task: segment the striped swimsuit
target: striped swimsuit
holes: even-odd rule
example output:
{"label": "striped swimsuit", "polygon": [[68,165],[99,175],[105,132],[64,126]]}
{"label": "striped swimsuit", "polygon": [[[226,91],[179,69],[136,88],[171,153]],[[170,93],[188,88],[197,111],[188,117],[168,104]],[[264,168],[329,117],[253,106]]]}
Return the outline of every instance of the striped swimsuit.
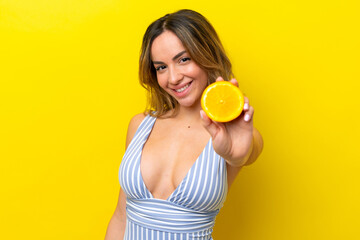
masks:
{"label": "striped swimsuit", "polygon": [[140,162],[143,147],[157,118],[147,115],[139,126],[134,136],[125,153],[119,169],[119,179],[121,187],[126,195],[126,227],[124,239],[129,240],[212,240],[211,236],[216,217],[225,200],[227,192],[227,176],[225,160],[213,150],[211,138],[184,178],[171,195],[165,200],[154,198],[151,193],[146,187],[140,172]]}

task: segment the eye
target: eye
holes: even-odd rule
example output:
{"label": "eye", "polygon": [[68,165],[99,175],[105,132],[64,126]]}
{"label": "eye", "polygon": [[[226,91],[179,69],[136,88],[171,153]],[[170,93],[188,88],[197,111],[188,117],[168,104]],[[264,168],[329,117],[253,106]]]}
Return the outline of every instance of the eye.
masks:
{"label": "eye", "polygon": [[190,57],[185,57],[180,59],[180,63],[186,62],[192,59],[188,58]]}
{"label": "eye", "polygon": [[161,66],[159,66],[155,68],[157,70],[155,71],[160,71],[165,69],[167,67],[163,65]]}

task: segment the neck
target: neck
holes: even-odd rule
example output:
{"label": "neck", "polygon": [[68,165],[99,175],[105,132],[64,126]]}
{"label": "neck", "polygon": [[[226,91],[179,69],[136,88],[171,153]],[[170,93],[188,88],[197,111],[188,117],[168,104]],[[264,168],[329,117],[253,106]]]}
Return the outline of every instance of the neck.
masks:
{"label": "neck", "polygon": [[180,106],[179,111],[176,117],[177,118],[180,120],[194,123],[196,122],[200,122],[201,117],[200,116],[201,105],[199,104],[198,106],[189,108]]}

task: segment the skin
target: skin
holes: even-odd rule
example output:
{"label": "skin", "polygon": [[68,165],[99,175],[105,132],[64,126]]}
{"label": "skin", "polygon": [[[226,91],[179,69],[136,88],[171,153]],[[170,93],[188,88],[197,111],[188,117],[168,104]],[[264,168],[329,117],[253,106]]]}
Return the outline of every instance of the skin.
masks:
{"label": "skin", "polygon": [[[210,138],[212,138],[214,150],[226,160],[229,188],[242,167],[254,162],[261,152],[263,144],[261,135],[253,126],[253,120],[254,108],[250,106],[248,98],[245,98],[245,104],[243,112],[238,118],[230,122],[224,123],[213,122],[201,109],[200,99],[203,91],[207,85],[207,73],[196,63],[190,57],[182,43],[175,34],[169,31],[165,31],[153,41],[151,49],[152,60],[157,71],[157,79],[160,86],[177,100],[180,106],[178,114],[174,117],[157,119],[147,141],[144,146],[141,159],[140,170],[146,186],[154,198],[167,199],[181,182],[206,145]],[[108,227],[105,239],[123,239],[126,220],[125,206],[127,201],[124,192],[120,190],[118,205]],[[127,148],[139,125],[144,118],[144,114],[138,114],[130,121],[126,143]],[[181,93],[175,91],[189,85],[187,89]],[[230,82],[237,86],[237,81],[233,78]],[[216,81],[224,81],[220,76]]]}

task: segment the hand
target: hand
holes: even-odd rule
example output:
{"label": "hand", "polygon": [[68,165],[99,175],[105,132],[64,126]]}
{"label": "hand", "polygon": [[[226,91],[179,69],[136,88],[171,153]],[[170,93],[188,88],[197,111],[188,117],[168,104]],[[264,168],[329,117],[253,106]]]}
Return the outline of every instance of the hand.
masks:
{"label": "hand", "polygon": [[[216,152],[225,159],[230,165],[239,167],[245,164],[251,154],[253,145],[253,117],[254,111],[253,107],[249,105],[249,99],[246,97],[244,97],[244,107],[242,112],[239,117],[229,122],[222,123],[211,120],[202,109],[200,113],[202,120],[202,124],[212,137],[213,147]],[[233,78],[230,82],[238,87],[238,82]],[[221,77],[217,77],[216,81],[224,81]]]}

